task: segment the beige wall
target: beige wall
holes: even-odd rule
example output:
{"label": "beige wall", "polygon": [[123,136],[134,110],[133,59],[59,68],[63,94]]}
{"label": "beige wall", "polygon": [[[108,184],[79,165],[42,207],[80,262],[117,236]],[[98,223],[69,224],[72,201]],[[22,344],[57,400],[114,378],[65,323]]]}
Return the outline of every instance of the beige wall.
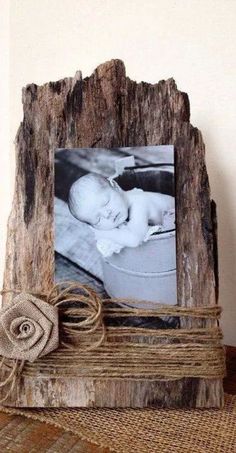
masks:
{"label": "beige wall", "polygon": [[[235,132],[236,112],[236,0],[145,0],[53,0],[11,0],[10,43],[10,130],[11,156],[8,148],[7,121],[5,125],[5,145],[0,164],[3,190],[1,201],[1,222],[4,233],[1,237],[1,257],[4,248],[6,215],[9,210],[13,184],[13,139],[22,116],[21,101],[21,87],[33,81],[38,84],[72,75],[80,68],[85,76],[89,75],[97,65],[111,58],[121,58],[125,62],[128,76],[139,81],[143,80],[154,83],[161,79],[174,77],[180,89],[188,92],[191,103],[191,122],[202,131],[207,149],[206,156],[212,192],[218,206],[220,273],[220,302],[224,308],[223,321],[225,343],[236,345],[236,303],[235,299],[236,287],[236,196],[236,136]],[[7,93],[5,89],[4,105],[7,111]],[[7,1],[1,0],[2,5],[7,10]],[[6,22],[3,30],[7,33]]]}

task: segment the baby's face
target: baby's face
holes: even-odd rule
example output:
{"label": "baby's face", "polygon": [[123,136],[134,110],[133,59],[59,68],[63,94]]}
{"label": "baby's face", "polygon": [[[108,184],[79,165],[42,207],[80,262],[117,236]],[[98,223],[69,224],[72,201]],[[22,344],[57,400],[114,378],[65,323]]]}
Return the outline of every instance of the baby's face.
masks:
{"label": "baby's face", "polygon": [[97,188],[89,192],[82,204],[80,201],[79,212],[79,218],[84,221],[90,224],[95,228],[101,230],[109,230],[117,227],[123,223],[128,217],[128,204],[123,191],[116,187],[109,186],[104,188]]}

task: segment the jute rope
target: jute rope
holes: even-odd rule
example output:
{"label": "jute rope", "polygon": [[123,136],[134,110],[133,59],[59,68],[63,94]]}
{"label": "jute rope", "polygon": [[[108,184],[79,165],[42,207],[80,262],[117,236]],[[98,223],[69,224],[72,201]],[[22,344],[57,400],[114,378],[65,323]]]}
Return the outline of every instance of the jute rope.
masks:
{"label": "jute rope", "polygon": [[[224,349],[221,344],[222,334],[218,324],[221,311],[220,306],[194,307],[188,307],[170,306],[153,304],[153,308],[147,309],[132,307],[132,303],[143,305],[143,301],[122,300],[116,299],[101,299],[95,291],[77,282],[66,282],[55,285],[48,294],[24,292],[20,289],[3,289],[2,294],[12,292],[24,298],[36,296],[59,311],[59,348],[46,355],[40,354],[35,361],[22,360],[6,358],[0,363],[0,367],[7,375],[0,386],[9,388],[1,401],[5,401],[13,391],[19,376],[37,376],[39,372],[41,376],[58,378],[66,376],[91,377],[102,379],[112,378],[117,379],[123,378],[127,379],[172,380],[188,377],[193,377],[209,379],[222,378],[225,374],[225,356]],[[205,320],[205,327],[200,327],[196,324],[189,328],[169,329],[161,329],[118,326],[114,327],[106,325],[106,319],[146,317],[157,318],[161,316],[168,316],[199,320]]]}

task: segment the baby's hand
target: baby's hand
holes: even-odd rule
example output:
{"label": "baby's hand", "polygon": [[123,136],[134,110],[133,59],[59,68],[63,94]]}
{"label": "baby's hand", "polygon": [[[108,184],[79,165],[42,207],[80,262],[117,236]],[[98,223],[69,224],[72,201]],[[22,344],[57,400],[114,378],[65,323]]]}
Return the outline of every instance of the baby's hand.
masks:
{"label": "baby's hand", "polygon": [[116,234],[119,229],[120,232],[120,228],[116,227],[116,228],[108,230],[100,230],[93,228],[93,232],[95,237],[96,242],[97,241],[111,239],[111,240],[115,241],[116,238]]}
{"label": "baby's hand", "polygon": [[137,229],[136,232],[128,222],[127,224],[123,224],[118,228],[107,230],[99,230],[93,229],[95,237],[97,242],[104,239],[109,240],[124,247],[136,247],[142,243],[144,238],[144,234]]}
{"label": "baby's hand", "polygon": [[123,223],[117,227],[110,230],[99,230],[95,228],[92,227],[93,232],[96,240],[107,238],[108,234],[107,232],[110,231],[114,232],[112,234],[119,230],[120,231],[125,231],[127,228],[127,223],[125,222]]}

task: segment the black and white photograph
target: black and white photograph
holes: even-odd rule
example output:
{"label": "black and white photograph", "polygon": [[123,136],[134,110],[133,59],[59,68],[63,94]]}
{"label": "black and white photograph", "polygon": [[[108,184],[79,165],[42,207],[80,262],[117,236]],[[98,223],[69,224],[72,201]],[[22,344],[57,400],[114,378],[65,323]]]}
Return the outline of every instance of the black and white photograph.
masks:
{"label": "black and white photograph", "polygon": [[55,281],[75,280],[92,288],[102,297],[121,299],[121,305],[129,305],[133,307],[152,308],[157,304],[175,305],[177,301],[176,262],[175,197],[175,181],[174,146],[155,146],[120,148],[98,148],[58,149],[55,153]]}

